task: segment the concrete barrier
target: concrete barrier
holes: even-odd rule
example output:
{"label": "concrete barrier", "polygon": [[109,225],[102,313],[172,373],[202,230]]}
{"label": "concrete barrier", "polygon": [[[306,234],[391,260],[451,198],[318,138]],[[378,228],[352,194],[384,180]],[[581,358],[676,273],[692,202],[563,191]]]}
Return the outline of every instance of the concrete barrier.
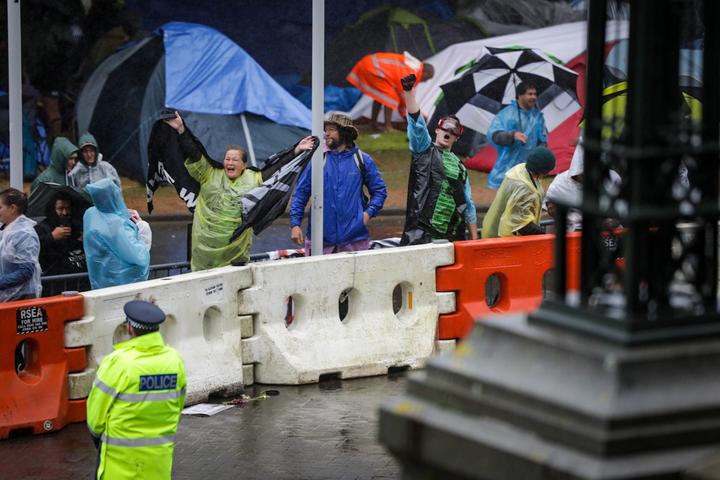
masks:
{"label": "concrete barrier", "polygon": [[[444,243],[394,249],[339,254],[251,265],[253,276],[253,287],[239,291],[239,314],[252,317],[252,331],[243,334],[243,364],[254,364],[254,380],[261,383],[300,384],[317,382],[323,374],[345,378],[385,374],[391,368],[415,368],[423,365],[434,349],[439,311],[454,309],[454,299],[446,293],[437,295],[435,284],[435,268],[454,262],[453,244]],[[345,309],[339,305],[345,297],[347,301]]]}
{"label": "concrete barrier", "polygon": [[[125,303],[136,298],[154,301],[168,315],[161,327],[161,332],[167,344],[178,350],[185,362],[188,381],[187,398],[186,403],[191,404],[205,400],[211,393],[234,394],[244,385],[241,348],[241,325],[238,317],[237,292],[252,284],[252,273],[248,267],[225,267],[196,273],[192,273],[121,286],[84,292],[85,315],[82,320],[65,324],[65,343],[67,347],[91,345],[88,356],[90,366],[98,366],[104,357],[112,351],[114,344],[128,339],[123,323],[125,319],[123,308]],[[78,382],[73,385],[73,395],[80,395],[92,385],[88,382]]]}

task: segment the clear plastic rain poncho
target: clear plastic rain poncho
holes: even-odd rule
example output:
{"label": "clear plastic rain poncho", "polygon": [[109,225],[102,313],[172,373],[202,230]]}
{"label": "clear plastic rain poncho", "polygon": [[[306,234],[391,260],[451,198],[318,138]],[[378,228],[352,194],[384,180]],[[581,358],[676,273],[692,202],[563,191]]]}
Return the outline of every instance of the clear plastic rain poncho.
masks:
{"label": "clear plastic rain poncho", "polygon": [[185,162],[188,173],[202,185],[194,213],[192,232],[191,270],[195,271],[230,265],[236,262],[248,261],[252,241],[253,229],[246,229],[233,243],[228,243],[233,232],[242,222],[242,197],[252,189],[262,184],[262,172],[246,169],[239,177],[233,180],[228,177],[223,169],[215,168],[202,156],[197,162]]}
{"label": "clear plastic rain poncho", "polygon": [[[526,110],[519,108],[516,100],[512,100],[511,104],[501,110],[494,118],[487,132],[487,141],[496,148],[498,155],[496,162],[488,176],[487,187],[494,189],[498,188],[502,183],[505,173],[515,166],[526,161],[529,153],[538,146],[547,145],[547,131],[543,114],[536,108]],[[511,145],[501,145],[494,143],[492,138],[495,133],[512,131],[523,132],[527,137],[525,144],[515,139]]]}
{"label": "clear plastic rain poncho", "polygon": [[150,260],[149,248],[140,233],[139,228],[131,219],[119,188],[112,180],[107,178],[88,185],[87,189],[92,198],[94,205],[84,213],[84,234],[83,239],[90,282],[93,289],[126,284],[146,280],[148,276]]}
{"label": "clear plastic rain poncho", "polygon": [[22,215],[0,230],[0,277],[11,274],[17,271],[20,264],[34,264],[34,270],[31,278],[21,284],[8,286],[0,289],[0,302],[11,301],[27,295],[40,296],[42,288],[40,279],[41,273],[41,268],[38,260],[40,248],[39,240],[34,228],[36,222]]}
{"label": "clear plastic rain poncho", "polygon": [[534,182],[527,171],[525,162],[514,167],[508,171],[484,219],[482,227],[482,238],[508,237],[530,223],[540,224],[541,208],[544,193],[543,188],[539,181]]}

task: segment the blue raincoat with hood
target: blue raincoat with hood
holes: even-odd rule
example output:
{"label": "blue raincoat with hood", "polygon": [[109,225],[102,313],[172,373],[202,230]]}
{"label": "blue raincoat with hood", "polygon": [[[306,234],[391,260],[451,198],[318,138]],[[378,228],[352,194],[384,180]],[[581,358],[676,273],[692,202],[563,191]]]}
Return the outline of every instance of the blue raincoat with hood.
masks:
{"label": "blue raincoat with hood", "polygon": [[[539,146],[547,146],[547,131],[543,114],[537,107],[526,110],[519,107],[516,100],[512,100],[510,104],[499,112],[492,121],[487,133],[487,141],[497,149],[498,156],[494,166],[488,176],[487,184],[488,188],[497,189],[501,184],[506,172],[516,165],[525,162],[530,151]],[[527,137],[527,141],[523,143],[513,139],[511,143],[507,145],[496,143],[492,137],[498,132],[523,132]]]}
{"label": "blue raincoat with hood", "polygon": [[119,188],[111,179],[105,178],[86,186],[95,206],[85,212],[83,220],[84,226],[83,241],[90,281],[93,289],[126,284],[146,280],[148,276],[150,260],[149,248],[140,236],[139,228],[131,219]]}

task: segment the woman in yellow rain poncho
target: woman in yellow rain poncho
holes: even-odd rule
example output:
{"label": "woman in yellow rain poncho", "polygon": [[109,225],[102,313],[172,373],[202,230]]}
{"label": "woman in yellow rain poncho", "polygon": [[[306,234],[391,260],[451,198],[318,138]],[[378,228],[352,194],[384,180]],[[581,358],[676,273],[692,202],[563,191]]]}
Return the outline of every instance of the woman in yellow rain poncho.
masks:
{"label": "woman in yellow rain poncho", "polygon": [[537,147],[529,153],[526,163],[519,164],[509,170],[505,175],[497,194],[484,218],[482,229],[482,238],[508,237],[515,235],[528,235],[544,233],[544,228],[539,225],[544,192],[541,184],[540,179],[555,167],[555,156],[550,150],[544,147]]}
{"label": "woman in yellow rain poncho", "polygon": [[[224,157],[222,169],[213,166],[208,159],[201,144],[185,127],[181,116],[176,111],[176,118],[165,121],[180,134],[180,146],[186,158],[185,165],[190,175],[199,182],[201,187],[194,213],[192,230],[191,263],[191,271],[196,271],[247,262],[252,242],[253,229],[247,229],[231,243],[230,238],[234,231],[242,222],[242,197],[251,190],[259,186],[273,173],[247,168],[245,150],[238,146],[232,145],[227,147]],[[293,157],[302,151],[311,149],[314,145],[313,137],[307,137],[285,153]],[[282,160],[277,165],[284,164]]]}

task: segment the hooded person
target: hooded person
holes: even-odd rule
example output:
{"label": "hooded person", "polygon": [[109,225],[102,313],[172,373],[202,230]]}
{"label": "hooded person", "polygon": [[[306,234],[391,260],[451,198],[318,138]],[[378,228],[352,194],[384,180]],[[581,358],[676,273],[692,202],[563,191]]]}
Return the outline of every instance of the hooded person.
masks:
{"label": "hooded person", "polygon": [[73,198],[65,192],[58,192],[47,205],[44,220],[35,226],[40,242],[40,264],[44,275],[55,275],[79,273],[87,270],[82,238],[83,231],[82,218],[77,210],[79,206],[73,204]]}
{"label": "hooded person", "polygon": [[24,215],[27,205],[27,196],[15,188],[9,188],[0,192],[0,302],[40,297],[42,287],[40,278],[41,270],[38,260],[40,247],[38,237],[34,229],[35,222]]}
{"label": "hooded person", "polygon": [[508,171],[483,221],[482,228],[482,238],[509,237],[515,235],[529,235],[546,233],[540,223],[544,193],[540,179],[555,167],[555,156],[550,150],[544,147],[537,147],[528,154],[527,162],[515,166]]}
{"label": "hooded person", "polygon": [[530,152],[537,147],[547,145],[547,129],[543,114],[537,107],[537,88],[529,83],[521,82],[516,89],[516,99],[497,113],[490,126],[487,133],[487,140],[497,150],[498,154],[496,162],[488,176],[487,183],[488,188],[497,189],[500,185],[506,172],[516,165],[525,162]]}
{"label": "hooded person", "polygon": [[79,151],[78,160],[71,172],[68,174],[69,184],[75,187],[84,189],[89,184],[104,178],[109,178],[119,187],[121,187],[121,182],[116,170],[111,164],[103,160],[103,155],[99,153],[97,141],[93,135],[88,132],[84,132],[80,137],[79,142]]}
{"label": "hooded person", "polygon": [[41,183],[54,183],[62,185],[70,185],[68,178],[69,173],[75,165],[78,153],[78,148],[65,137],[56,137],[52,146],[50,164],[32,183],[31,188],[31,195]]}
{"label": "hooded person", "polygon": [[121,194],[120,189],[111,179],[105,178],[86,186],[95,205],[85,212],[83,220],[84,228],[83,242],[85,251],[90,282],[93,289],[126,284],[147,280],[149,271],[151,236],[147,222],[142,221],[135,211],[128,210]]}
{"label": "hooded person", "polygon": [[[548,188],[545,196],[544,207],[554,219],[556,215],[556,205],[560,204],[570,207],[567,214],[567,227],[569,232],[582,229],[582,214],[579,209],[582,203],[584,175],[584,149],[580,141],[576,147],[569,169],[555,176]],[[613,170],[608,170],[606,179],[607,187],[618,188],[620,183],[620,176]]]}

